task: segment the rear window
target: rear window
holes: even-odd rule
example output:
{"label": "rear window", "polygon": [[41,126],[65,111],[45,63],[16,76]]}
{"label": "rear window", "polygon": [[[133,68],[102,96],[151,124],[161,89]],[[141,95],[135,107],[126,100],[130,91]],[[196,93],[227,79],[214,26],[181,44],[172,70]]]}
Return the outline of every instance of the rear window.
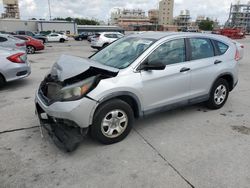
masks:
{"label": "rear window", "polygon": [[228,51],[229,46],[221,42],[217,41],[214,40],[214,42],[217,48],[217,50],[219,54],[217,55],[224,55],[222,54],[226,53],[227,49]]}

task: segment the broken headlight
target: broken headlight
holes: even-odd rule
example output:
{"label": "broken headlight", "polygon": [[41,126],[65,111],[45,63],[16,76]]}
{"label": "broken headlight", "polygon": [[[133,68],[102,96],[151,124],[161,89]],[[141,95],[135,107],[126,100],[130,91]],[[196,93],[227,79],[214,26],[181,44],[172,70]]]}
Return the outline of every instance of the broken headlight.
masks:
{"label": "broken headlight", "polygon": [[96,76],[92,76],[92,77],[86,79],[80,82],[61,88],[60,93],[60,99],[65,101],[71,100],[75,100],[79,99],[88,92],[89,92],[95,81]]}

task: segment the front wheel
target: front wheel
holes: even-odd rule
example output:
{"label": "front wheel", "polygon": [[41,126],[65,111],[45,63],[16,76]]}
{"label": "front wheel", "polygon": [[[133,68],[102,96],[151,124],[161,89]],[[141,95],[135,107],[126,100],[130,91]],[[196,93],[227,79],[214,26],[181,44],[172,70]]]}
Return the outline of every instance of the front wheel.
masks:
{"label": "front wheel", "polygon": [[134,115],[133,111],[130,106],[125,102],[121,100],[116,99],[107,102],[101,105],[97,110],[94,116],[93,124],[91,127],[91,136],[96,139],[100,142],[104,144],[111,144],[116,143],[124,139],[129,133],[131,131],[134,120]]}
{"label": "front wheel", "polygon": [[223,107],[227,100],[229,93],[229,87],[228,82],[224,79],[221,78],[216,81],[213,86],[210,93],[210,97],[207,103],[208,108],[213,109],[218,109],[222,107]]}
{"label": "front wheel", "polygon": [[64,43],[65,41],[65,39],[60,39],[60,41],[58,42]]}

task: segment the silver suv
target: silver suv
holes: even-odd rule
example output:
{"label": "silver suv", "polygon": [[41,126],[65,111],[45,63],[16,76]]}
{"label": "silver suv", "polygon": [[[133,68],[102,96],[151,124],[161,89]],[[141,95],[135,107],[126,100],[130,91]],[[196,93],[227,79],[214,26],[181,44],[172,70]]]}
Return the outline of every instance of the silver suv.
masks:
{"label": "silver suv", "polygon": [[117,40],[118,39],[123,37],[124,35],[118,32],[102,32],[104,33],[99,33],[95,34],[95,35],[91,40],[91,46],[92,48],[100,50],[101,49],[107,46],[111,43]]}
{"label": "silver suv", "polygon": [[93,55],[88,59],[64,55],[56,62],[49,73],[41,84],[36,94],[36,108],[42,127],[46,128],[53,137],[56,143],[70,151],[76,148],[82,137],[82,133],[89,131],[92,136],[104,144],[111,144],[120,141],[126,137],[131,129],[135,118],[181,106],[196,103],[205,102],[210,109],[220,109],[227,100],[229,93],[236,85],[238,81],[238,68],[239,52],[231,40],[222,36],[192,33],[170,33],[148,32],[140,34],[130,35],[118,40],[102,50]]}

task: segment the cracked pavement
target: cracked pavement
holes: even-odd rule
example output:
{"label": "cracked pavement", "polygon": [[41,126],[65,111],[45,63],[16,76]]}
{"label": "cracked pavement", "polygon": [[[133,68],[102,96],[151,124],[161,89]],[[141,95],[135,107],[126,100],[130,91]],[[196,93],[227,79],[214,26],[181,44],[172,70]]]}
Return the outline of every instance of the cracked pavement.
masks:
{"label": "cracked pavement", "polygon": [[88,57],[94,52],[86,41],[70,41],[64,44],[56,43],[50,43],[44,52],[40,52],[29,56],[32,66],[32,74],[26,79],[10,83],[0,91],[0,187],[8,188],[17,187],[24,188],[32,187],[36,188],[73,187],[149,187],[164,188],[168,187],[181,188],[199,187],[206,188],[216,187],[225,188],[233,188],[237,187],[246,188],[250,186],[250,103],[249,99],[250,95],[249,75],[250,67],[250,37],[239,41],[245,45],[245,58],[240,62],[239,83],[235,90],[231,93],[224,108],[214,111],[209,110],[201,105],[196,105],[165,112],[147,117],[136,121],[133,129],[128,137],[122,142],[106,146],[100,144],[87,137],[76,151],[72,153],[64,153],[57,148],[47,135],[41,139],[38,121],[35,115],[34,100],[34,94],[41,80],[60,54],[67,54]]}

